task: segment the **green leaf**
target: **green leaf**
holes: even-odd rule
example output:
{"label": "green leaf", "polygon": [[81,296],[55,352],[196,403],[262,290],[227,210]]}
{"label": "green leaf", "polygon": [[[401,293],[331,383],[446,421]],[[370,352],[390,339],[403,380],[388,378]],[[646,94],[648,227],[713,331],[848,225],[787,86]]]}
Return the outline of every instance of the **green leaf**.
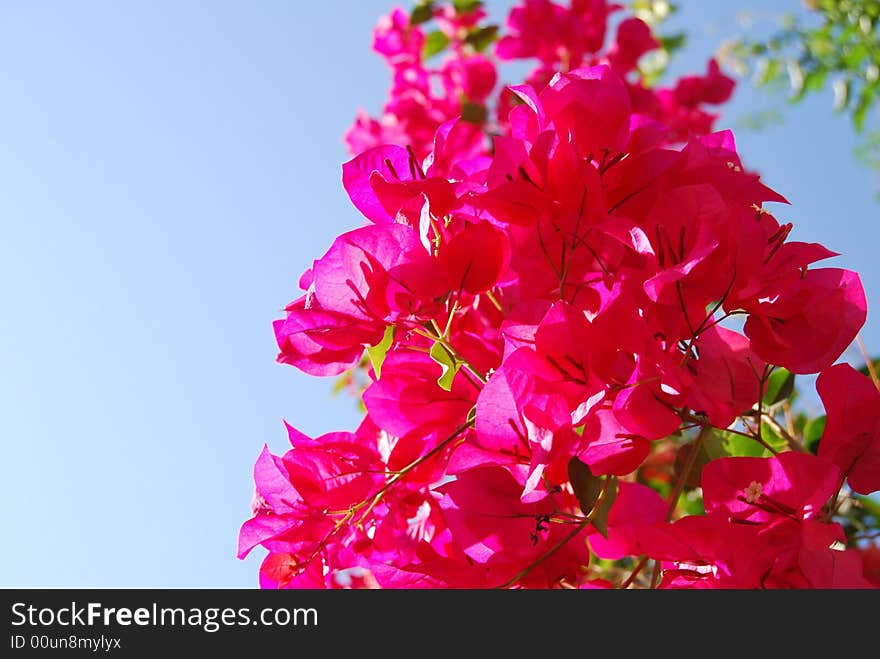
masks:
{"label": "green leaf", "polygon": [[331,391],[334,396],[337,395],[345,389],[348,385],[350,381],[351,375],[350,371],[346,371],[335,379]]}
{"label": "green leaf", "polygon": [[762,423],[761,430],[762,439],[771,447],[778,452],[784,451],[788,445],[787,441],[768,424],[766,423]]}
{"label": "green leaf", "polygon": [[443,371],[437,382],[440,387],[447,391],[451,390],[454,378],[461,365],[454,357],[448,349],[441,343],[437,342],[432,347],[430,351],[430,356],[432,360],[441,365]]}
{"label": "green leaf", "polygon": [[663,49],[670,53],[674,52],[686,46],[687,36],[685,32],[678,32],[670,35],[660,36],[659,39],[660,44]]}
{"label": "green leaf", "polygon": [[[726,457],[728,453],[722,439],[716,432],[712,432],[701,444],[699,453],[695,459],[690,472],[685,483],[688,487],[695,488],[700,486],[702,470],[712,460],[722,457]],[[697,443],[693,440],[678,447],[673,469],[676,480],[686,466]]]}
{"label": "green leaf", "polygon": [[696,490],[683,491],[679,498],[678,507],[683,510],[686,515],[705,515],[705,509],[703,499],[700,492]]}
{"label": "green leaf", "polygon": [[866,511],[871,516],[880,522],[880,502],[877,501],[868,496],[855,495],[855,498]]}
{"label": "green leaf", "polygon": [[875,88],[875,84],[862,89],[852,116],[855,127],[859,133],[863,130],[866,117],[868,112],[877,100],[880,89]]}
{"label": "green leaf", "polygon": [[482,6],[481,0],[453,0],[453,5],[457,14],[468,13]]}
{"label": "green leaf", "polygon": [[808,92],[814,92],[818,91],[823,87],[828,71],[825,67],[808,70],[804,75],[802,83],[799,90],[790,100],[794,103],[798,103],[805,97]]}
{"label": "green leaf", "polygon": [[422,58],[426,60],[443,51],[449,43],[449,38],[442,32],[438,30],[430,32],[426,36],[425,43],[423,47]]}
{"label": "green leaf", "polygon": [[598,506],[591,519],[592,524],[607,540],[608,530],[608,518],[613,504],[616,498],[618,491],[618,479],[614,476],[607,476],[606,480],[608,484]]}
{"label": "green leaf", "polygon": [[[880,170],[880,129],[874,129],[865,135],[863,140],[854,149],[854,154],[861,164],[868,168]],[[880,360],[875,360],[878,369],[880,367]],[[867,368],[863,368],[862,372],[867,375],[868,373]]]}
{"label": "green leaf", "polygon": [[391,347],[393,342],[395,328],[392,324],[386,327],[382,340],[377,345],[366,348],[368,355],[377,379],[380,377],[382,364],[383,364],[388,351]]}
{"label": "green leaf", "polygon": [[804,35],[804,42],[807,47],[814,57],[823,59],[833,54],[835,49],[835,45],[829,33],[823,30]]}
{"label": "green leaf", "polygon": [[781,77],[782,62],[777,59],[765,59],[758,62],[755,83],[758,87],[767,85]]}
{"label": "green leaf", "polygon": [[482,125],[486,120],[488,116],[488,112],[485,106],[468,101],[462,102],[461,118],[465,121],[479,125]]}
{"label": "green leaf", "polygon": [[432,0],[424,0],[414,7],[410,15],[410,25],[415,26],[430,21],[433,17],[433,4]]}
{"label": "green leaf", "polygon": [[661,49],[657,49],[643,55],[639,60],[637,64],[638,71],[641,75],[643,84],[649,87],[653,86],[661,79],[665,72],[669,63],[670,55],[668,51]]}
{"label": "green leaf", "polygon": [[795,379],[795,375],[786,369],[781,367],[773,371],[767,381],[763,403],[766,406],[772,406],[790,398],[794,390]]}
{"label": "green leaf", "polygon": [[815,454],[818,450],[818,444],[824,432],[828,416],[824,415],[809,420],[804,427],[804,444],[809,451]]}
{"label": "green leaf", "polygon": [[764,457],[766,450],[758,442],[751,438],[737,434],[724,431],[719,431],[723,446],[725,450],[730,456],[739,457]]}
{"label": "green leaf", "polygon": [[863,43],[858,43],[844,51],[843,58],[842,58],[846,69],[852,71],[856,71],[860,69],[864,60],[868,57],[869,53],[867,45]]}
{"label": "green leaf", "polygon": [[588,465],[575,456],[570,459],[567,465],[569,480],[582,512],[586,515],[592,510],[601,493],[604,483],[602,478],[593,475]]}
{"label": "green leaf", "polygon": [[476,405],[469,410],[467,415],[466,418],[466,422],[471,423],[471,422],[475,422],[476,418],[477,410]]}
{"label": "green leaf", "polygon": [[496,40],[500,28],[496,25],[490,25],[475,29],[470,31],[464,41],[479,52],[482,52]]}
{"label": "green leaf", "polygon": [[812,92],[820,91],[824,86],[826,81],[828,72],[827,68],[820,68],[811,70],[806,76],[804,82],[805,91]]}

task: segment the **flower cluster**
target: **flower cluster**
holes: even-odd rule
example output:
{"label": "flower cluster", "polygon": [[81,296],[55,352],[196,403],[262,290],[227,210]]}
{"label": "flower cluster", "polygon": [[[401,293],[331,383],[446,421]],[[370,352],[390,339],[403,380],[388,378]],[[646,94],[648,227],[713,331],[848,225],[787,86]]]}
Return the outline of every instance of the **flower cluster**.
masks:
{"label": "flower cluster", "polygon": [[[866,301],[857,273],[813,264],[835,255],[821,245],[787,240],[792,226],[778,222],[763,204],[786,201],[743,167],[730,132],[706,133],[713,120],[699,106],[726,100],[731,86],[712,63],[707,76],[681,79],[672,90],[649,90],[630,77],[640,56],[658,44],[645,24],[631,17],[617,24],[617,39],[601,56],[608,18],[617,8],[601,0],[574,0],[569,8],[542,0],[529,0],[514,9],[496,51],[500,58],[537,58],[539,65],[526,84],[507,88],[507,115],[487,147],[481,125],[461,115],[463,103],[483,103],[495,85],[495,67],[467,41],[484,15],[477,2],[431,9],[454,51],[440,72],[421,68],[425,37],[401,10],[379,24],[374,47],[395,67],[392,98],[381,121],[361,119],[347,138],[359,155],[343,166],[343,186],[369,223],[339,236],[299,279],[303,293],[274,325],[282,362],[323,377],[365,367],[370,382],[361,396],[367,415],[356,430],[310,438],[288,426],[292,448],[280,458],[265,449],[256,463],[253,516],[240,530],[240,556],[261,544],[269,552],[259,573],[263,587],[684,587],[849,587],[870,585],[859,550],[846,548],[847,538],[833,517],[849,491],[867,494],[880,488],[880,394],[869,379],[845,365],[833,366],[866,320]],[[815,456],[770,414],[778,375],[817,373],[828,419]],[[706,513],[676,518],[700,486]],[[446,82],[438,98],[430,79],[437,74]]]}
{"label": "flower cluster", "polygon": [[[624,81],[634,113],[662,122],[667,128],[666,138],[678,141],[710,132],[716,116],[705,108],[726,102],[732,94],[735,81],[721,73],[715,60],[710,61],[705,75],[683,76],[672,88],[651,87],[637,64],[644,55],[661,51],[663,46],[644,21],[633,16],[618,22],[614,41],[606,45],[607,20],[621,8],[604,0],[573,0],[568,7],[546,0],[528,0],[512,9],[507,20],[507,33],[497,41],[494,59],[486,53],[498,33],[498,26],[484,24],[487,17],[479,2],[464,0],[436,7],[434,2],[422,1],[411,14],[399,8],[380,20],[374,31],[373,49],[385,59],[393,74],[389,97],[379,118],[373,118],[362,110],[344,138],[354,155],[376,146],[388,144],[408,146],[420,160],[432,152],[435,133],[442,124],[462,116],[470,127],[458,129],[458,154],[488,153],[490,145],[484,138],[484,132],[509,134],[508,110],[520,100],[506,88],[497,91],[498,61],[525,60],[536,63],[525,81],[539,93],[557,72],[606,64]],[[424,27],[433,18],[438,28],[428,33]],[[446,55],[438,65],[430,64],[441,52]],[[497,97],[493,114],[491,100]]]}

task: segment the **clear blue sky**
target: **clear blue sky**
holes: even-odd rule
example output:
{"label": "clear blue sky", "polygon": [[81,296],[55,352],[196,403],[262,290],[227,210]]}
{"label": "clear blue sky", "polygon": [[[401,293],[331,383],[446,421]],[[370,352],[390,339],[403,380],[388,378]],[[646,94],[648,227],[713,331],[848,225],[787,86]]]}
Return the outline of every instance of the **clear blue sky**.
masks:
{"label": "clear blue sky", "polygon": [[[378,110],[389,81],[383,63],[369,52],[370,28],[390,4],[384,0],[317,2],[88,1],[1,0],[0,5],[0,298],[0,514],[0,586],[255,586],[259,552],[243,563],[233,558],[238,528],[249,512],[252,465],[264,441],[278,452],[286,447],[282,417],[311,434],[354,426],[358,418],[351,399],[330,397],[331,384],[276,364],[271,322],[297,293],[297,277],[339,232],[360,224],[339,183],[343,132],[360,106]],[[794,203],[778,215],[796,223],[795,239],[822,242],[845,255],[836,261],[861,271],[870,296],[880,301],[877,176],[860,169],[850,156],[854,139],[846,121],[834,117],[826,95],[786,113],[787,123],[761,133],[737,134],[745,162]],[[736,9],[759,6],[766,17],[801,6],[797,0],[723,3],[683,0],[677,23],[691,31],[691,43],[676,70],[700,70],[722,37],[736,31]],[[721,125],[732,125],[744,113],[770,103],[743,84]],[[880,353],[880,318],[874,309],[864,339]]]}

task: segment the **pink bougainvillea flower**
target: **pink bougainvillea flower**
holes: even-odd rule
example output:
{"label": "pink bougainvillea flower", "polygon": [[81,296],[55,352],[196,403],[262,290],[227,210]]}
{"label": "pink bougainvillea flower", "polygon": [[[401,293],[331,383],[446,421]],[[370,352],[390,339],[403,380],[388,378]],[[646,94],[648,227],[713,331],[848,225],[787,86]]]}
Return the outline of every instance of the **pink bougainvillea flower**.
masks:
{"label": "pink bougainvillea flower", "polygon": [[451,59],[443,69],[445,83],[448,88],[448,93],[453,94],[460,90],[468,101],[472,103],[484,103],[495,87],[497,80],[497,75],[494,63],[483,55],[478,54],[467,57]]}
{"label": "pink bougainvillea flower", "polygon": [[510,258],[510,246],[506,235],[486,221],[468,225],[452,237],[447,245],[440,250],[441,265],[445,272],[447,284],[453,291],[477,294],[492,288],[506,268]]}
{"label": "pink bougainvillea flower", "polygon": [[819,446],[819,456],[837,465],[854,491],[865,494],[880,490],[880,392],[869,378],[859,373],[848,364],[839,364],[821,372],[817,382],[817,390],[825,406],[827,421]]}
{"label": "pink bougainvillea flower", "polygon": [[832,268],[808,269],[801,278],[757,300],[745,325],[745,333],[751,340],[753,350],[762,358],[782,366],[796,373],[816,373],[835,362],[854,339],[866,320],[867,306],[865,295],[859,276],[851,271]]}
{"label": "pink bougainvillea flower", "polygon": [[573,0],[568,7],[546,0],[526,0],[523,4],[512,9],[507,21],[507,27],[510,33],[499,41],[496,52],[500,59],[515,59],[536,58],[545,64],[554,65],[564,59],[571,68],[581,66],[585,55],[598,51],[604,43],[608,16],[620,6],[603,0]]}
{"label": "pink bougainvillea flower", "polygon": [[627,384],[615,397],[613,405],[614,415],[618,422],[631,434],[654,440],[664,438],[677,429],[682,422],[675,409],[674,401],[679,393],[661,384],[662,376],[653,368],[648,368],[647,361],[640,363]]}
{"label": "pink bougainvillea flower", "polygon": [[606,66],[577,69],[557,75],[539,95],[545,112],[552,120],[558,133],[570,140],[581,156],[593,155],[598,157],[606,151],[613,155],[621,153],[627,141],[631,106],[628,93],[622,81]]}
{"label": "pink bougainvillea flower", "polygon": [[456,205],[457,201],[452,186],[445,178],[427,177],[422,170],[422,164],[417,162],[412,152],[398,146],[379,146],[364,152],[343,165],[343,184],[353,204],[369,219],[377,223],[390,223],[395,221],[398,211],[412,200],[424,196],[429,201],[434,212],[440,216],[444,215]]}
{"label": "pink bougainvillea flower", "polygon": [[629,555],[637,555],[641,551],[639,537],[644,526],[664,522],[668,506],[655,490],[638,483],[620,482],[618,492],[608,516],[608,532],[606,538],[590,526],[589,540],[590,548],[598,557],[609,560],[617,560]]}
{"label": "pink bougainvillea flower", "polygon": [[271,455],[265,446],[254,469],[256,492],[253,518],[243,525],[240,536],[239,554],[244,555],[254,546],[273,538],[290,542],[297,541],[314,547],[320,531],[332,528],[332,522],[322,514],[325,509],[345,508],[360,501],[376,488],[381,479],[380,457],[376,449],[368,445],[352,433],[331,433],[312,440],[288,425],[289,438],[293,447],[281,458]]}
{"label": "pink bougainvillea flower", "polygon": [[289,438],[293,448],[283,455],[282,460],[291,483],[300,494],[304,503],[314,509],[343,509],[362,500],[370,494],[381,480],[381,464],[378,449],[366,442],[357,433],[343,432],[330,433],[312,439],[288,425]]}
{"label": "pink bougainvillea flower", "polygon": [[555,62],[559,56],[558,42],[561,36],[558,30],[559,21],[564,19],[564,9],[549,0],[526,0],[522,5],[513,8],[506,22],[510,34],[502,38],[497,45],[497,56],[504,60],[536,57],[545,62]]}
{"label": "pink bougainvillea flower", "polygon": [[761,379],[767,365],[751,349],[749,340],[739,333],[714,325],[701,333],[697,343],[699,359],[692,362],[695,372],[695,385],[689,395],[689,406],[696,411],[705,413],[714,427],[727,428],[738,415],[751,407],[759,397]]}
{"label": "pink bougainvillea flower", "polygon": [[364,320],[391,320],[425,311],[439,290],[439,283],[433,275],[433,262],[414,229],[402,224],[383,224],[356,229],[338,237],[326,254],[313,265],[315,298],[323,308]]}
{"label": "pink bougainvillea flower", "polygon": [[373,50],[387,57],[393,62],[401,60],[420,60],[424,42],[423,32],[411,28],[409,14],[401,8],[395,8],[390,15],[384,16],[380,19],[373,33]]}
{"label": "pink bougainvillea flower", "polygon": [[492,375],[479,394],[476,407],[476,443],[482,449],[519,457],[529,464],[528,478],[521,494],[527,500],[545,477],[552,484],[567,483],[567,463],[581,441],[573,430],[570,408],[559,391],[560,376],[533,351],[524,347],[508,358],[499,370]]}
{"label": "pink bougainvillea flower", "polygon": [[811,455],[793,452],[785,452],[770,458],[732,457],[710,461],[702,471],[702,485],[706,512],[724,514],[739,521],[754,522],[768,522],[780,517],[802,520],[818,518],[822,513],[825,505],[838,490],[841,472],[835,465]]}
{"label": "pink bougainvillea flower", "polygon": [[[504,467],[480,467],[458,474],[455,480],[439,488],[445,496],[441,502],[446,520],[455,538],[469,558],[483,567],[491,585],[501,586],[560,542],[571,530],[563,525],[550,523],[550,518],[557,508],[552,495],[545,493],[544,497],[526,504],[520,499],[526,467],[517,468],[514,475]],[[589,559],[584,533],[566,543],[527,575],[522,585],[529,587],[547,587],[564,578],[577,582],[581,565],[588,565]]]}
{"label": "pink bougainvillea flower", "polygon": [[672,524],[659,524],[640,528],[639,545],[645,553],[664,562],[664,587],[778,588],[868,588],[869,582],[863,577],[861,556],[854,550],[842,550],[843,531],[840,525],[826,522],[826,503],[838,491],[840,472],[834,465],[812,455],[789,452],[769,458],[722,458],[712,461],[703,469],[702,483],[707,516],[686,517]]}
{"label": "pink bougainvillea flower", "polygon": [[612,68],[622,76],[635,69],[639,60],[644,54],[660,47],[660,43],[655,39],[649,26],[639,18],[627,18],[618,25],[616,39],[614,43],[609,49],[607,57]]}
{"label": "pink bougainvillea flower", "polygon": [[424,437],[434,434],[439,439],[447,435],[459,425],[476,402],[476,391],[463,374],[456,376],[449,391],[440,387],[437,382],[442,373],[442,367],[422,352],[406,351],[395,351],[388,354],[383,365],[382,377],[370,385],[363,394],[364,404],[371,418],[379,427],[397,437],[402,438],[414,433],[424,442]]}
{"label": "pink bougainvillea flower", "polygon": [[707,73],[703,76],[685,76],[679,80],[674,90],[675,100],[680,105],[693,108],[702,103],[721,104],[728,100],[732,94],[735,84],[731,78],[721,73],[717,60],[711,59],[707,66]]}
{"label": "pink bougainvillea flower", "polygon": [[381,340],[384,330],[384,324],[376,321],[367,321],[342,313],[324,310],[314,305],[308,307],[308,298],[304,296],[287,306],[287,317],[274,323],[275,334],[280,351],[278,358],[279,362],[293,365],[311,375],[326,376],[337,375],[354,366],[360,361],[365,346],[374,345]]}
{"label": "pink bougainvillea flower", "polygon": [[813,521],[799,522],[785,517],[764,525],[731,524],[718,516],[687,516],[673,524],[659,524],[640,528],[640,546],[645,553],[662,561],[663,577],[660,588],[731,588],[735,589],[812,588],[862,588],[871,586],[862,575],[861,556],[854,550],[841,551],[830,547],[843,536],[839,525]]}
{"label": "pink bougainvillea flower", "polygon": [[368,149],[343,165],[342,170],[343,185],[355,207],[369,219],[377,223],[394,222],[394,214],[387,212],[370,184],[370,180],[373,173],[383,174],[386,179],[409,181],[415,180],[413,157],[404,147],[388,145]]}
{"label": "pink bougainvillea flower", "polygon": [[651,451],[651,443],[644,437],[633,433],[621,425],[612,410],[605,408],[598,408],[585,418],[582,433],[585,447],[577,456],[590,467],[592,473],[596,475],[623,475],[631,473],[640,466]]}
{"label": "pink bougainvillea flower", "polygon": [[[835,254],[819,244],[788,241],[793,224],[779,222],[764,206],[787,201],[744,167],[730,131],[712,132],[716,106],[730,99],[735,83],[711,60],[706,71],[656,88],[638,67],[640,58],[661,45],[649,25],[633,16],[607,21],[621,6],[604,0],[525,0],[514,5],[500,40],[481,3],[426,3],[411,13],[398,9],[378,22],[372,44],[391,70],[389,95],[376,118],[362,111],[345,137],[353,156],[342,168],[342,184],[367,224],[341,235],[298,281],[303,293],[275,324],[280,360],[313,375],[342,375],[341,385],[359,394],[366,414],[356,431],[309,437],[288,427],[292,449],[277,457],[264,448],[255,467],[253,514],[238,535],[241,557],[259,545],[269,552],[260,570],[260,585],[273,588],[600,588],[649,584],[639,567],[622,578],[603,561],[656,560],[663,588],[854,588],[872,583],[850,527],[835,523],[849,514],[839,494],[874,492],[880,485],[880,394],[848,365],[832,366],[866,320],[865,296],[856,273],[813,265]],[[751,410],[774,414],[780,406],[760,407],[768,375],[779,365],[797,373],[817,373],[828,419],[817,456],[748,444],[773,458],[714,457],[766,426]],[[524,83],[498,91],[497,59],[532,59]],[[619,481],[614,504],[587,520],[581,507],[592,486],[612,484]],[[589,485],[571,483],[573,457],[590,469]],[[674,517],[701,497],[706,513]],[[711,431],[724,441],[700,444]],[[605,560],[588,566],[591,552]],[[670,492],[667,502],[652,487]]]}
{"label": "pink bougainvillea flower", "polygon": [[594,373],[593,364],[598,346],[602,344],[602,337],[597,335],[583,311],[564,301],[555,303],[542,318],[534,333],[534,346],[536,351],[550,367],[554,374],[554,379],[561,380],[560,391],[573,408],[603,392],[604,384]]}
{"label": "pink bougainvillea flower", "polygon": [[259,578],[260,587],[264,589],[323,589],[327,587],[321,563],[316,561],[307,562],[304,566],[302,557],[289,553],[274,553],[270,552],[263,561],[260,567]]}

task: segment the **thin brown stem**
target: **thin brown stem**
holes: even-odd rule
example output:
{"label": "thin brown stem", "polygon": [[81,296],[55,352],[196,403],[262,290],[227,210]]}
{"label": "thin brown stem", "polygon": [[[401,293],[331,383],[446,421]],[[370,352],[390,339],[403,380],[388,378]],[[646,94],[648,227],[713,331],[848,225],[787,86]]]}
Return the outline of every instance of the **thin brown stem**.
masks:
{"label": "thin brown stem", "polygon": [[620,589],[626,589],[635,582],[636,578],[643,569],[647,563],[650,559],[646,556],[642,556],[641,558],[625,581],[620,584]]}
{"label": "thin brown stem", "polygon": [[606,477],[602,490],[595,504],[588,514],[577,526],[555,545],[505,583],[498,587],[500,589],[510,588],[553,555],[579,534],[585,528],[591,523],[593,518],[601,506],[606,496],[611,481],[611,477]]}
{"label": "thin brown stem", "polygon": [[697,457],[705,440],[711,431],[709,427],[703,427],[694,441],[691,451],[684,468],[680,474],[669,496],[666,518],[667,522],[671,521],[677,507],[678,500],[690,474],[696,462]]}
{"label": "thin brown stem", "polygon": [[367,509],[361,517],[359,523],[363,521],[366,516],[381,499],[384,494],[397,482],[402,479],[405,475],[432,457],[440,452],[466,430],[474,425],[474,420],[470,420],[460,425],[447,437],[426,453],[410,463],[399,471],[380,488],[377,492],[366,499],[371,501]]}
{"label": "thin brown stem", "polygon": [[485,295],[487,298],[499,312],[503,312],[503,308],[497,299],[490,290],[485,291]]}
{"label": "thin brown stem", "polygon": [[804,445],[787,432],[787,430],[780,425],[776,419],[765,413],[762,416],[763,422],[767,423],[773,430],[783,438],[791,449],[799,452],[808,453],[808,451]]}
{"label": "thin brown stem", "polygon": [[875,386],[880,391],[880,377],[873,362],[859,333],[856,335],[856,342],[865,361],[869,375]]}
{"label": "thin brown stem", "polygon": [[654,564],[654,568],[650,585],[650,589],[656,589],[660,581],[661,573],[661,565],[660,561],[655,560]]}

